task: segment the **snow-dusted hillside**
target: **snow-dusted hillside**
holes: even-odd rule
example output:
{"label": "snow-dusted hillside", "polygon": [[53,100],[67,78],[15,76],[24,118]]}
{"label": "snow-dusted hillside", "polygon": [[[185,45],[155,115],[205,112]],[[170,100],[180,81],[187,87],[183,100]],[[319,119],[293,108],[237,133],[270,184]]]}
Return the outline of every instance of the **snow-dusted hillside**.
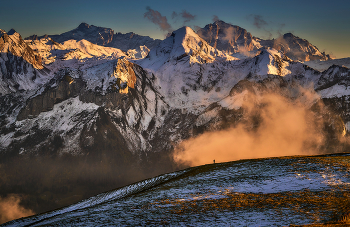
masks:
{"label": "snow-dusted hillside", "polygon": [[49,225],[68,226],[87,225],[91,226],[106,225],[177,225],[215,226],[219,225],[242,226],[277,226],[334,223],[340,223],[349,210],[350,197],[348,193],[350,181],[347,169],[349,165],[349,154],[341,155],[310,157],[289,157],[240,161],[200,166],[146,180],[112,191],[100,194],[65,208],[34,216],[8,222],[3,226],[44,226]]}

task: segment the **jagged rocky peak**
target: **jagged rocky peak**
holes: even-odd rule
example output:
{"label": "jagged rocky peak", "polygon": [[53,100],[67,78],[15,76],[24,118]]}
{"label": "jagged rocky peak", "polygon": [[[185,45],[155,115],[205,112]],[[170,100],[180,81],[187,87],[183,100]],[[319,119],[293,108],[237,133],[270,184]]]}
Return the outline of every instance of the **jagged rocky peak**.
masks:
{"label": "jagged rocky peak", "polygon": [[169,61],[185,61],[189,60],[189,63],[206,63],[213,62],[214,60],[230,58],[227,55],[209,45],[205,40],[201,38],[189,27],[185,26],[171,33],[171,35],[160,43],[157,47],[152,49],[146,58],[139,63],[144,67],[155,69],[155,70],[162,65]]}
{"label": "jagged rocky peak", "polygon": [[147,56],[150,51],[150,50],[147,46],[143,45],[144,46],[140,46],[135,49],[130,49],[127,51],[127,55],[131,58],[134,59],[141,59]]}
{"label": "jagged rocky peak", "polygon": [[258,76],[274,75],[285,76],[291,74],[289,67],[291,60],[287,56],[273,48],[262,48],[259,50],[254,58],[255,60],[255,64],[258,66],[251,70]]}
{"label": "jagged rocky peak", "polygon": [[313,60],[330,60],[332,59],[329,55],[324,52],[320,52],[318,48],[310,43],[308,40],[298,37],[291,33],[287,33],[281,36],[276,39],[268,40],[261,40],[261,45],[265,47],[271,47],[276,49],[284,53],[290,58],[294,60],[298,60],[303,62]]}
{"label": "jagged rocky peak", "polygon": [[47,35],[41,36],[33,35],[29,37],[25,38],[28,40],[33,40],[45,38],[49,37],[53,39],[55,41],[59,43],[73,39],[79,41],[83,39],[87,40],[95,44],[101,45],[103,46],[108,44],[112,41],[114,33],[114,31],[113,30],[109,28],[105,28],[87,24],[88,23],[81,23],[78,27],[70,31],[63,33],[59,35]]}
{"label": "jagged rocky peak", "polygon": [[16,33],[17,33],[14,29],[10,29],[7,33],[8,35],[12,35]]}
{"label": "jagged rocky peak", "polygon": [[230,54],[239,52],[243,51],[251,51],[257,49],[261,47],[260,45],[251,34],[244,29],[238,26],[230,24],[220,20],[218,20],[213,23],[207,25],[203,28],[200,28],[197,32],[198,35],[209,43],[213,47]]}
{"label": "jagged rocky peak", "polygon": [[291,33],[287,33],[283,35],[283,38],[286,42],[289,49],[289,51],[287,55],[290,55],[293,59],[294,55],[298,55],[298,52],[304,52],[305,54],[304,55],[305,57],[304,61],[315,60],[331,60],[331,57],[323,52],[323,53],[320,52],[318,48],[305,39],[300,38],[296,36]]}
{"label": "jagged rocky peak", "polygon": [[282,52],[293,60],[305,61],[316,60],[329,60],[332,58],[323,52],[321,53],[318,48],[310,43],[306,40],[296,36],[291,33],[287,33],[276,39],[266,40],[255,37],[243,28],[225,22],[220,20],[218,20],[213,23],[207,25],[203,28],[198,29],[197,34],[215,48],[228,54],[241,53],[247,53],[251,51],[255,51],[263,47],[266,48],[274,48]]}
{"label": "jagged rocky peak", "polygon": [[80,30],[89,29],[90,25],[84,22],[82,23],[78,26],[79,31]]}
{"label": "jagged rocky peak", "polygon": [[22,38],[20,34],[18,33],[13,29],[12,29],[7,33],[3,30],[0,31],[1,36],[0,37],[0,53],[10,53],[17,57],[21,57],[22,58],[29,63],[35,68],[37,69],[41,69],[43,68],[42,63],[41,56],[33,51]]}
{"label": "jagged rocky peak", "polygon": [[7,33],[3,30],[1,28],[0,31],[0,39],[3,35],[3,34]]}
{"label": "jagged rocky peak", "polygon": [[133,57],[137,58],[146,56],[148,52],[145,54],[141,46],[145,46],[149,49],[151,49],[158,45],[162,40],[150,38],[149,36],[142,36],[131,32],[124,34],[119,32],[115,33],[111,28],[107,28],[90,25],[86,23],[81,23],[78,27],[70,31],[63,33],[59,35],[45,35],[41,36],[33,35],[26,38],[26,40],[39,40],[44,38],[46,39],[49,37],[56,42],[61,43],[72,39],[78,41],[85,39],[86,40],[94,44],[102,46],[117,48],[127,53],[129,50],[133,50],[131,55],[135,55],[136,52],[137,57],[135,56]]}
{"label": "jagged rocky peak", "polygon": [[116,67],[114,68],[112,76],[116,78],[117,78],[117,80],[113,86],[112,84],[112,87],[119,90],[120,93],[128,93],[128,87],[133,88],[135,87],[136,80],[136,76],[133,68],[134,64],[130,62],[123,57],[119,59],[118,59]]}

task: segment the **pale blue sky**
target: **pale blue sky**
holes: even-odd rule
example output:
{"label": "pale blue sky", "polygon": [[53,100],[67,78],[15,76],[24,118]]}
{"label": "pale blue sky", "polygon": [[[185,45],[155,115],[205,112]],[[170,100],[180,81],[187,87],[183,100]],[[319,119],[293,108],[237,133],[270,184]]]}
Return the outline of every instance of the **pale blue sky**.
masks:
{"label": "pale blue sky", "polygon": [[[168,22],[174,30],[184,25],[183,18],[172,19],[173,10],[179,14],[184,10],[196,17],[185,24],[193,28],[197,26],[202,27],[211,22],[214,14],[222,20],[245,28],[255,36],[263,38],[277,37],[279,33],[291,32],[300,37],[308,40],[322,51],[334,54],[337,58],[350,57],[350,46],[349,42],[350,32],[350,1],[346,0],[302,0],[285,1],[269,0],[265,1],[257,0],[244,1],[228,0],[203,0],[199,1],[193,0],[160,1],[156,0],[137,0],[131,1],[101,0],[97,1],[87,0],[62,0],[58,1],[36,0],[7,0],[1,1],[0,16],[0,28],[7,31],[13,28],[24,37],[34,34],[40,35],[47,34],[59,34],[75,28],[82,22],[98,26],[111,28],[116,32],[134,32],[141,35],[146,35],[156,38],[164,38],[166,32],[144,17],[147,6],[167,17]],[[259,28],[254,25],[254,16],[258,16],[266,22]]]}

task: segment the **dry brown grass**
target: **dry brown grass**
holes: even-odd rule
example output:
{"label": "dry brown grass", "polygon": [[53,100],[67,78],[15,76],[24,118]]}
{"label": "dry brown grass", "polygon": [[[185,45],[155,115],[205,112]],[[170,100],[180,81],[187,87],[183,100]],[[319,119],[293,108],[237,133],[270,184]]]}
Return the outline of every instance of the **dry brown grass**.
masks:
{"label": "dry brown grass", "polygon": [[[303,217],[313,220],[314,224],[309,226],[350,226],[350,185],[344,184],[332,185],[332,189],[315,191],[306,190],[295,192],[273,193],[268,194],[258,193],[237,193],[229,191],[223,191],[221,195],[225,196],[225,198],[215,199],[209,197],[218,193],[203,192],[196,194],[189,195],[188,199],[173,199],[157,200],[144,206],[144,209],[157,210],[162,209],[171,214],[181,216],[191,214],[199,214],[212,213],[226,211],[259,211],[269,210],[276,214],[276,217],[283,218],[283,214],[282,210],[286,209],[293,213],[296,217]],[[324,157],[309,157],[302,160],[303,164],[310,163],[322,166],[328,166],[330,171],[345,171],[350,173],[350,157],[337,157],[328,156]],[[308,169],[303,170],[295,166],[299,173],[304,173],[319,172],[320,168],[315,168],[315,171]],[[290,164],[293,165],[298,165],[297,161]]]}

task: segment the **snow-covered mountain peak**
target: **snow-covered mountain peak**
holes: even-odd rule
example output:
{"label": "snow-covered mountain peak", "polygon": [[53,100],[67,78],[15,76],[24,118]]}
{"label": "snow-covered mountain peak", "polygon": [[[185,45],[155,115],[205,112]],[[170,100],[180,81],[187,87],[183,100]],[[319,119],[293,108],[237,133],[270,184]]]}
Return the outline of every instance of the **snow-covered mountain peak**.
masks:
{"label": "snow-covered mountain peak", "polygon": [[78,26],[79,31],[80,30],[87,29],[89,29],[90,25],[84,22],[82,23]]}
{"label": "snow-covered mountain peak", "polygon": [[304,64],[308,65],[308,66],[317,70],[321,72],[326,70],[333,65],[337,65],[345,67],[350,68],[350,58],[342,58],[340,59],[334,59],[326,61],[322,61],[318,60],[304,62]]}
{"label": "snow-covered mountain peak", "polygon": [[218,20],[213,23],[205,26],[205,27],[198,30],[197,33],[200,37],[207,41],[213,47],[226,53],[231,54],[241,52],[245,52],[259,49],[261,46],[258,39],[254,37],[248,32],[245,29],[235,25],[230,24],[220,20]]}
{"label": "snow-covered mountain peak", "polygon": [[329,60],[332,58],[324,52],[321,53],[317,47],[311,44],[308,40],[298,37],[291,33],[287,33],[282,36],[276,39],[268,40],[261,40],[261,45],[267,47],[272,47],[283,52],[290,58],[294,60],[298,60],[303,62],[313,60]]}
{"label": "snow-covered mountain peak", "polygon": [[41,57],[32,50],[22,38],[20,34],[15,31],[16,30],[11,29],[8,34],[3,30],[1,30],[0,43],[0,53],[11,53],[15,56],[17,57],[21,57],[26,61],[31,64],[34,68],[38,69],[42,69],[43,67],[41,63]]}
{"label": "snow-covered mountain peak", "polygon": [[329,55],[320,52],[317,47],[313,45],[306,40],[298,37],[290,33],[288,33],[275,39],[269,40],[264,40],[253,36],[243,28],[220,20],[215,21],[215,22],[197,30],[197,34],[202,38],[207,41],[208,44],[217,49],[223,52],[231,55],[237,53],[247,53],[251,51],[255,51],[263,47],[266,48],[271,47],[280,50],[293,60],[305,61],[316,60],[318,59],[323,60],[327,60],[331,59]]}
{"label": "snow-covered mountain peak", "polygon": [[39,40],[27,40],[27,42],[32,49],[38,52],[43,58],[44,64],[50,64],[54,62],[58,59],[61,60],[60,63],[65,65],[65,67],[73,67],[66,61],[71,60],[76,60],[79,62],[84,62],[84,67],[88,67],[92,65],[90,63],[96,64],[101,60],[112,59],[116,59],[122,56],[126,56],[124,52],[116,48],[100,46],[92,43],[84,39],[78,41],[73,39],[66,41],[62,43],[57,43],[49,37],[47,38],[43,38]]}
{"label": "snow-covered mountain peak", "polygon": [[193,57],[201,57],[197,60],[201,60],[205,62],[212,62],[216,56],[224,57],[226,56],[214,48],[207,44],[207,42],[201,38],[189,27],[183,27],[172,33],[174,34],[174,43],[172,51],[172,58],[182,58],[183,54],[189,55]]}
{"label": "snow-covered mountain peak", "polygon": [[7,33],[8,35],[12,35],[16,33],[18,34],[14,29],[10,29]]}
{"label": "snow-covered mountain peak", "polygon": [[70,40],[74,40],[79,41],[84,39],[94,44],[107,47],[111,47],[116,48],[128,53],[131,58],[143,58],[148,54],[149,50],[153,48],[158,45],[162,41],[157,39],[153,39],[147,36],[138,35],[132,32],[124,34],[119,32],[115,33],[112,29],[90,25],[86,23],[81,23],[78,27],[70,31],[63,33],[59,35],[45,35],[41,36],[33,35],[25,39],[27,40],[34,41],[49,37],[53,40],[58,43],[63,43]]}
{"label": "snow-covered mountain peak", "polygon": [[105,45],[109,44],[112,40],[113,39],[114,31],[113,30],[109,28],[105,28],[87,24],[88,23],[81,23],[78,27],[70,31],[66,32],[65,32],[59,35],[47,35],[41,36],[33,35],[29,37],[26,38],[26,40],[34,40],[38,39],[39,40],[43,38],[51,37],[55,42],[61,43],[67,41],[71,39],[74,39],[78,41],[84,39],[85,39],[95,44],[101,45]]}
{"label": "snow-covered mountain peak", "polygon": [[157,47],[153,48],[145,59],[139,60],[141,61],[137,63],[140,64],[145,68],[155,71],[160,67],[167,62],[180,62],[187,61],[191,64],[196,63],[208,63],[212,62],[216,60],[222,60],[234,59],[209,45],[206,41],[201,38],[189,27],[185,26],[175,31],[167,38],[160,43]]}
{"label": "snow-covered mountain peak", "polygon": [[292,72],[288,69],[289,63],[291,60],[282,53],[273,48],[262,48],[255,58],[254,56],[257,67],[255,69],[255,74],[260,76],[273,75],[285,76],[291,73]]}

